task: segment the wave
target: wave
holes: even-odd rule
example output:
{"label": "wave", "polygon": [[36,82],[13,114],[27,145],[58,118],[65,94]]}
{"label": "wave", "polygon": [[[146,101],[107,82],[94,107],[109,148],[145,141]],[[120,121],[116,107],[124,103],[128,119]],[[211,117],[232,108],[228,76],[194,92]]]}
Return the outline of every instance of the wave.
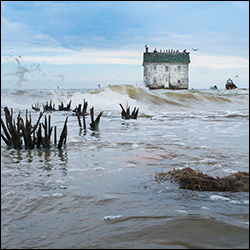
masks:
{"label": "wave", "polygon": [[166,90],[150,90],[144,86],[138,87],[128,84],[121,84],[104,87],[100,89],[74,89],[54,90],[50,89],[44,90],[1,90],[1,96],[2,106],[17,106],[17,108],[21,108],[30,109],[32,105],[38,102],[42,105],[51,100],[57,106],[62,102],[66,104],[71,100],[72,102],[72,109],[81,104],[82,104],[84,99],[88,101],[89,107],[93,106],[98,110],[121,110],[119,103],[121,103],[124,107],[128,105],[132,108],[139,107],[145,114],[147,110],[164,112],[187,110],[216,110],[220,109],[225,110],[239,110],[237,109],[249,110],[249,90]]}

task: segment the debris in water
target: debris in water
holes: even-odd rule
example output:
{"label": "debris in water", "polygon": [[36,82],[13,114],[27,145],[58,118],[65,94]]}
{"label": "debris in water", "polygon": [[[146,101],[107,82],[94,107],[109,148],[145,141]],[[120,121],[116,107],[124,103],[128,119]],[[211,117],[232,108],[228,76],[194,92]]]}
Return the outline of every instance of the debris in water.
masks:
{"label": "debris in water", "polygon": [[206,174],[204,174],[199,170],[194,170],[189,167],[180,170],[175,168],[171,171],[166,172],[168,173],[163,172],[157,173],[155,177],[158,182],[163,181],[169,180],[174,181],[179,183],[180,188],[201,191],[221,191],[244,192],[249,192],[249,173],[240,171],[221,178],[217,177],[215,178]]}

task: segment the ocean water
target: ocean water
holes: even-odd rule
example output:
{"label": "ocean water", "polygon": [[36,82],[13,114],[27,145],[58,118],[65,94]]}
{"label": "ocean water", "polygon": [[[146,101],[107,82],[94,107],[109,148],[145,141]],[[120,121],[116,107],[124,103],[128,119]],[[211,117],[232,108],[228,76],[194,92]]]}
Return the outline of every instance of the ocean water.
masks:
{"label": "ocean water", "polygon": [[[222,177],[238,171],[249,171],[249,89],[243,90],[209,90],[151,90],[126,84],[95,89],[85,89],[1,90],[1,117],[5,122],[4,107],[13,108],[14,118],[21,110],[21,116],[25,117],[26,108],[32,113],[32,125],[38,120],[39,112],[32,110],[31,106],[37,103],[41,105],[51,101],[57,107],[63,101],[65,105],[71,100],[73,109],[85,99],[88,103],[88,109],[94,107],[95,117],[103,110],[98,131],[89,130],[90,116],[86,116],[87,131],[79,128],[77,117],[69,111],[58,111],[50,112],[52,126],[57,126],[58,139],[67,116],[68,133],[66,146],[60,150],[52,146],[50,150],[39,149],[25,150],[9,149],[1,138],[1,248],[106,248],[249,248],[249,192],[203,192],[180,189],[178,184],[167,181],[158,183],[154,178],[157,172],[187,167],[198,169],[207,174]],[[134,120],[122,120],[120,103],[125,107],[129,104],[131,112],[134,107],[139,108],[138,118]]]}

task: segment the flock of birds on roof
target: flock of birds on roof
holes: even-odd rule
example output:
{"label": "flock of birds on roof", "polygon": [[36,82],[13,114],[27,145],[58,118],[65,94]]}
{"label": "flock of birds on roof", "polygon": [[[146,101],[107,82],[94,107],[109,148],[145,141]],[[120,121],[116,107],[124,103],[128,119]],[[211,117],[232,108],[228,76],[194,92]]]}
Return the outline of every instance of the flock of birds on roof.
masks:
{"label": "flock of birds on roof", "polygon": [[[166,53],[177,54],[182,52],[179,52],[179,50],[167,49],[162,51],[161,48],[159,52],[157,50],[157,48],[155,48],[153,52],[155,53]],[[187,52],[185,48],[183,51],[183,53],[190,54],[190,52]],[[193,51],[197,51],[200,49],[198,48],[193,48],[192,47]],[[146,43],[145,48],[147,48],[147,44]]]}

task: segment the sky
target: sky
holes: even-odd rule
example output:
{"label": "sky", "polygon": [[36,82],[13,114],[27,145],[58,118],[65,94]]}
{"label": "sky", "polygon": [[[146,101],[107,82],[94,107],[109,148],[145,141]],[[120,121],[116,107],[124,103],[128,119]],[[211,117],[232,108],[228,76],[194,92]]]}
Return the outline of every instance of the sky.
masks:
{"label": "sky", "polygon": [[[189,89],[206,89],[216,84],[220,88],[225,88],[226,81],[230,76],[239,88],[249,88],[249,1],[244,1],[1,1],[1,88],[19,88],[23,89],[42,88],[85,88],[97,88],[98,83],[102,87],[117,84],[131,84],[139,87],[143,81],[143,55],[146,43],[151,53],[155,48],[159,50],[172,49],[182,51],[186,49],[190,54],[191,63],[189,65]],[[199,48],[198,52],[192,49]]]}

